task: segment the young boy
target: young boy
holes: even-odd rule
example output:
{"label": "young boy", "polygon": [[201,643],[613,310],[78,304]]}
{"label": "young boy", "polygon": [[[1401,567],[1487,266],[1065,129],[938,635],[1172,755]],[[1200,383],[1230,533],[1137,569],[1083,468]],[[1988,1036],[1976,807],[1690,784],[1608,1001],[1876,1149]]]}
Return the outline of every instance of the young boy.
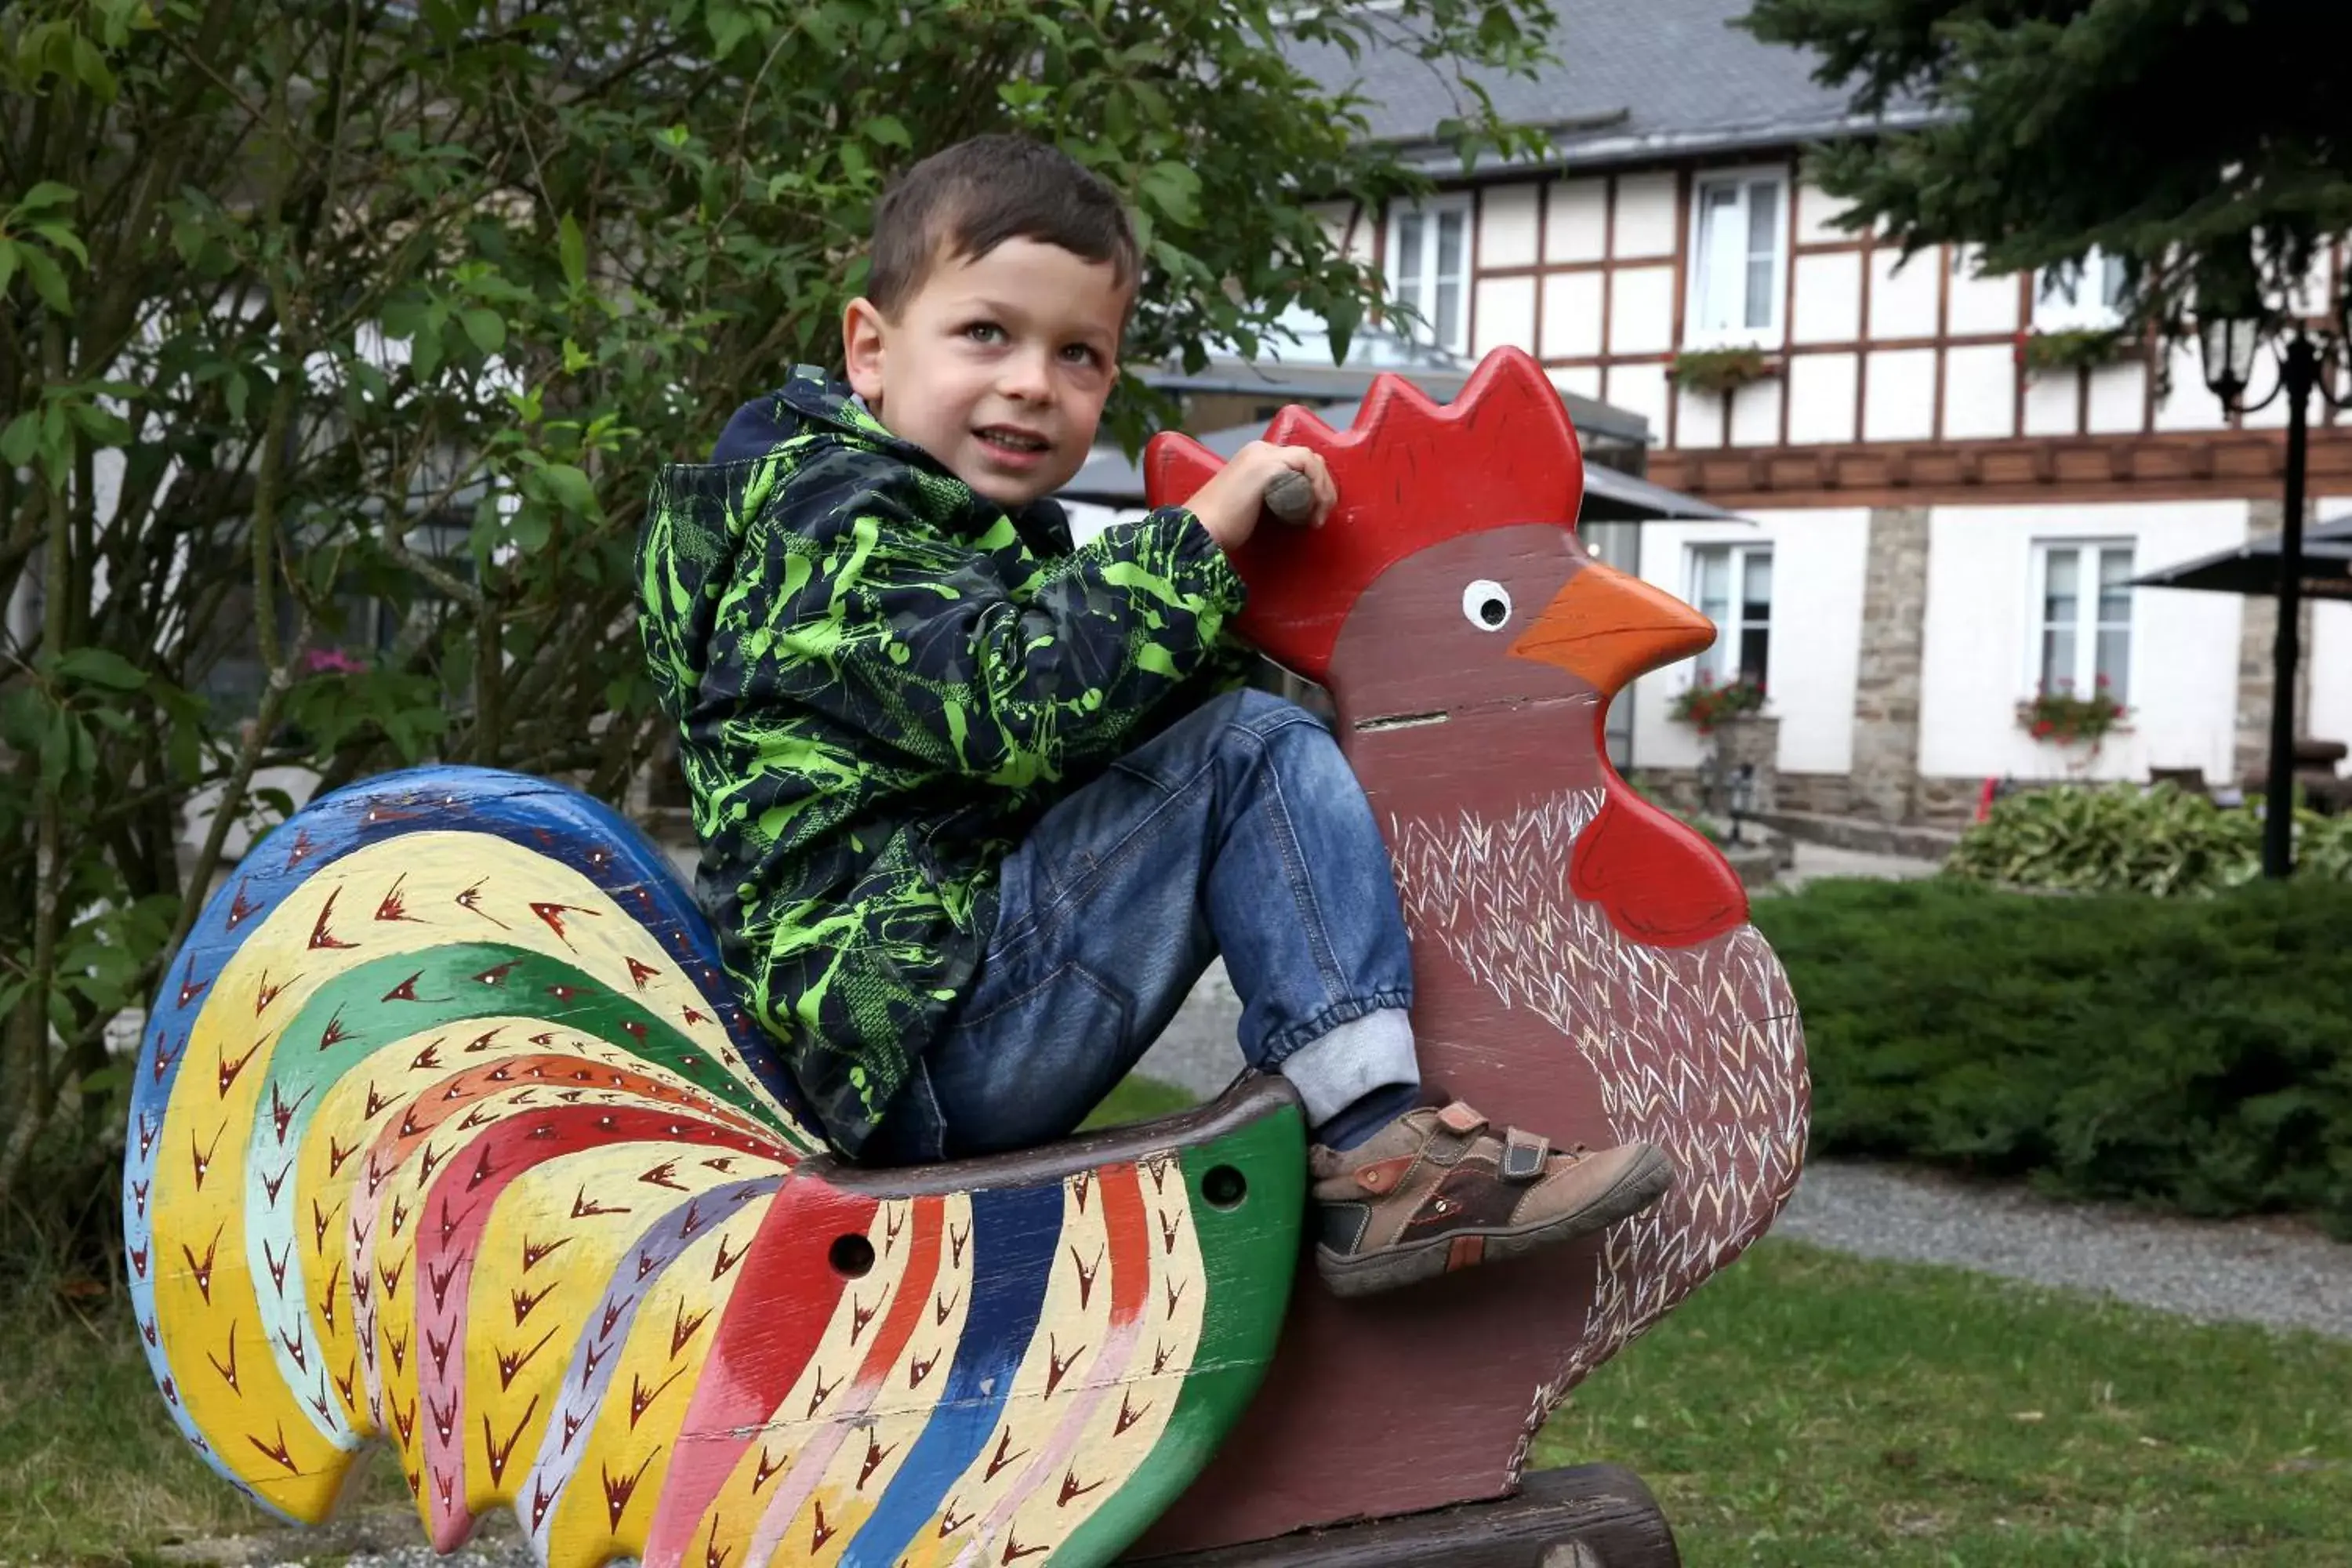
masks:
{"label": "young boy", "polygon": [[[698,887],[730,970],[835,1147],[869,1163],[926,1162],[998,1152],[1065,1137],[1131,1068],[1220,951],[1244,1005],[1240,1044],[1251,1066],[1288,1078],[1311,1123],[1322,1272],[1342,1292],[1375,1289],[1444,1271],[1452,1253],[1507,1252],[1584,1233],[1648,1205],[1672,1180],[1664,1156],[1644,1146],[1558,1155],[1539,1139],[1497,1137],[1465,1105],[1422,1105],[1411,1030],[1409,950],[1385,851],[1366,800],[1327,729],[1305,710],[1239,686],[1242,656],[1226,634],[1244,593],[1224,553],[1257,527],[1267,485],[1293,470],[1313,482],[1318,523],[1336,500],[1319,457],[1306,449],[1248,446],[1184,508],[1164,508],[1076,549],[1053,493],[1087,458],[1117,367],[1139,272],[1136,241],[1114,192],[1061,153],[1022,138],[984,136],[919,163],[878,205],[867,292],[845,310],[845,388],[806,372],[735,415],[708,465],[669,467],[658,479],[640,558],[647,656],[675,719],[704,848]],[[1452,1249],[1464,1233],[1514,1238],[1513,1247]]]}

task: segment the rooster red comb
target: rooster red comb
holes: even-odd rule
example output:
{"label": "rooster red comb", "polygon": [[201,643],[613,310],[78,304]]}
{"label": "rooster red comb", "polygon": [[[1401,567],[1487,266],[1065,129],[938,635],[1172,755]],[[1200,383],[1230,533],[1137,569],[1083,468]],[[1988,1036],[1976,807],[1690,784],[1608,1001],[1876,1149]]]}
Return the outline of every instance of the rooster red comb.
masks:
{"label": "rooster red comb", "polygon": [[[1530,355],[1507,346],[1487,354],[1451,405],[1436,405],[1400,375],[1376,376],[1349,429],[1339,433],[1302,407],[1286,407],[1268,426],[1265,440],[1312,448],[1323,456],[1339,492],[1338,510],[1314,534],[1282,527],[1261,527],[1233,558],[1251,594],[1239,629],[1270,657],[1313,679],[1323,679],[1339,630],[1358,596],[1391,564],[1435,542],[1486,529],[1538,522],[1572,530],[1581,503],[1583,472],[1578,440],[1558,392]],[[1147,500],[1155,507],[1183,503],[1223,465],[1220,458],[1189,437],[1168,432],[1150,441],[1145,461]]]}

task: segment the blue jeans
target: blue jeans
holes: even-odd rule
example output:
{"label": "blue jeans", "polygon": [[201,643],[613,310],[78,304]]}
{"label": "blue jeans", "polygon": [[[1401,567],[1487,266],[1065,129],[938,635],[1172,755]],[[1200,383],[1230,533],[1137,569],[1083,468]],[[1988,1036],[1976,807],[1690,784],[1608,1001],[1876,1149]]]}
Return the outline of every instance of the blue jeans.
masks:
{"label": "blue jeans", "polygon": [[879,1163],[919,1163],[1027,1148],[1068,1135],[1143,1056],[1220,951],[1244,1007],[1238,1045],[1251,1067],[1288,1078],[1317,1126],[1375,1090],[1418,1082],[1406,1011],[1411,1000],[1410,952],[1386,850],[1363,793],[1326,726],[1307,710],[1260,691],[1219,696],[1174,723],[1049,810],[1003,865],[998,921],[973,985],[942,1035],[919,1058],[863,1157]]}

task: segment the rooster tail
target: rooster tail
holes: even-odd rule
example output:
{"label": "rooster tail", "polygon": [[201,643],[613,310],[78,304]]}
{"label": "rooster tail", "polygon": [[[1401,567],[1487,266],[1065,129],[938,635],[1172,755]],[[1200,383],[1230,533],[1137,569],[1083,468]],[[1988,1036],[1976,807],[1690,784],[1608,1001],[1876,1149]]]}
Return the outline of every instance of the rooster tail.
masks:
{"label": "rooster tail", "polygon": [[[362,1442],[381,1433],[394,1442],[436,1544],[452,1548],[491,1500],[543,1498],[587,1457],[590,1418],[637,1426],[661,1380],[614,1363],[623,1325],[661,1314],[678,1356],[745,1276],[734,1265],[793,1165],[819,1146],[772,1050],[730,996],[707,929],[658,853],[616,815],[568,789],[495,771],[437,767],[383,776],[315,802],[256,847],[206,906],[151,1009],[131,1110],[123,1199],[132,1299],[150,1364],[177,1423],[219,1472],[269,1510],[308,1522],[331,1513]],[[610,1451],[579,1504],[602,1507],[637,1483]]]}

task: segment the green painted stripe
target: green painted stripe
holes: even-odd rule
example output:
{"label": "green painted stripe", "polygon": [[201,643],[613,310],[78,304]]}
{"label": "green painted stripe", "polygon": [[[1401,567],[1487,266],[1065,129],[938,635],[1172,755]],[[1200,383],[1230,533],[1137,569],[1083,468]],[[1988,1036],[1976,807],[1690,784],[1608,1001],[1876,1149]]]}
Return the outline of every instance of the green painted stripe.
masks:
{"label": "green painted stripe", "polygon": [[[1275,1352],[1298,1264],[1306,1194],[1306,1151],[1303,1121],[1295,1106],[1286,1106],[1212,1143],[1179,1152],[1208,1281],[1201,1343],[1171,1417],[1142,1467],[1052,1555],[1055,1568],[1093,1568],[1111,1563],[1181,1495],[1202,1469],[1254,1397]],[[1248,1184],[1244,1199],[1231,1210],[1217,1209],[1202,1195],[1202,1178],[1212,1169],[1229,1165],[1242,1172]]]}
{"label": "green painted stripe", "polygon": [[[789,1144],[803,1143],[771,1109],[706,1049],[644,1005],[569,963],[503,942],[441,945],[362,964],[321,986],[287,1026],[271,1058],[271,1078],[305,1123],[317,1095],[389,1041],[500,1015],[528,1017],[612,1045],[646,1063],[659,1065],[774,1130]],[[451,1073],[466,1069],[468,1038],[444,1041],[440,1060]],[[500,1054],[532,1051],[526,1032],[509,1026],[496,1042]],[[265,1090],[260,1125],[267,1127],[270,1100]]]}

